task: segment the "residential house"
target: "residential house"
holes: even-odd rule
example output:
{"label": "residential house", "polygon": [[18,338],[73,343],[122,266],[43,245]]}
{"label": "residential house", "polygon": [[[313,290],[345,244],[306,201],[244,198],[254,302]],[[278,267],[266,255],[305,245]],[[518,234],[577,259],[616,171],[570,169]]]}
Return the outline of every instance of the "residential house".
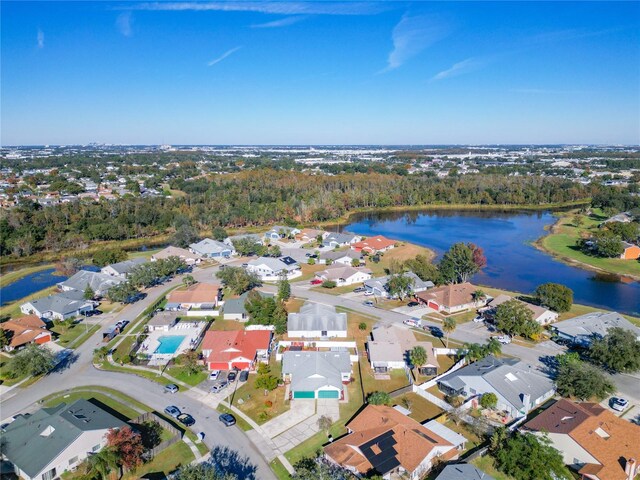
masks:
{"label": "residential house", "polygon": [[259,257],[259,258],[249,261],[246,268],[247,271],[254,273],[262,280],[276,280],[280,279],[282,275],[286,275],[286,279],[292,279],[302,275],[302,272],[298,263],[290,257],[275,258],[269,257]]}
{"label": "residential house", "polygon": [[385,325],[383,326],[375,326],[371,333],[372,340],[367,343],[367,349],[371,365],[374,370],[379,373],[387,372],[389,370],[400,368],[405,368],[410,362],[409,356],[410,352],[413,348],[418,346],[423,347],[427,355],[427,360],[424,365],[420,365],[416,366],[422,375],[436,375],[439,365],[432,343],[425,341],[417,341],[412,331],[407,329],[392,325]]}
{"label": "residential house", "polygon": [[584,346],[589,346],[594,338],[603,338],[611,328],[621,328],[630,331],[635,334],[637,339],[640,341],[640,328],[634,325],[616,312],[593,312],[556,323],[551,326],[551,330],[560,338],[568,341],[574,344]]}
{"label": "residential house", "polygon": [[48,324],[35,315],[29,315],[8,320],[0,324],[0,329],[5,331],[5,335],[9,338],[9,344],[3,348],[7,351],[11,351],[22,348],[31,343],[40,344],[49,343],[52,339],[52,333],[46,328]]}
{"label": "residential house", "polygon": [[544,434],[550,439],[551,443],[563,456],[565,464],[579,473],[583,479],[604,480],[633,480],[640,471],[638,464],[640,457],[640,426],[619,417],[597,403],[578,403],[565,399],[561,399],[524,425],[522,430],[539,434]]}
{"label": "residential house", "polygon": [[289,313],[287,324],[288,336],[292,338],[347,338],[347,314],[343,312],[338,313],[333,306],[307,302],[303,305],[298,313]]}
{"label": "residential house", "polygon": [[96,302],[84,299],[84,293],[80,291],[69,291],[23,303],[20,308],[21,312],[27,315],[35,314],[39,317],[54,320],[64,320],[74,317],[84,315],[84,313],[91,311],[95,308]]}
{"label": "residential house", "polygon": [[413,480],[421,478],[433,467],[434,460],[445,461],[457,458],[459,453],[455,446],[428,428],[409,417],[388,406],[374,405],[369,404],[354,418],[347,425],[348,434],[336,440],[324,448],[325,458],[359,476],[375,473],[386,479],[402,477]]}
{"label": "residential house", "polygon": [[495,478],[478,469],[478,468],[471,464],[463,463],[459,464],[447,464],[435,478],[435,480],[495,480]]}
{"label": "residential house", "polygon": [[186,249],[173,246],[169,246],[151,256],[151,261],[155,261],[172,257],[177,257],[184,261],[186,265],[192,266],[200,264],[204,256]]}
{"label": "residential house", "polygon": [[71,277],[56,285],[62,292],[75,291],[79,291],[84,293],[88,285],[92,289],[96,297],[102,297],[106,295],[110,288],[123,282],[125,279],[119,276],[108,275],[103,273],[84,270],[80,270]]}
{"label": "residential house", "polygon": [[[546,325],[558,319],[558,313],[540,306],[517,300],[524,304],[532,313],[532,319],[541,325]],[[487,317],[492,318],[495,314],[498,306],[506,302],[513,300],[512,296],[501,294],[490,300],[487,305],[479,310],[481,312]]]}
{"label": "residential house", "polygon": [[362,237],[358,235],[347,233],[331,232],[324,238],[322,243],[323,247],[330,248],[336,248],[340,247],[349,246],[353,244],[362,240]]}
{"label": "residential house", "polygon": [[[223,320],[229,320],[244,321],[248,320],[248,314],[245,307],[248,297],[251,292],[246,292],[235,298],[227,299],[224,304],[223,311]],[[272,297],[275,295],[255,290],[254,291],[263,297]]]}
{"label": "residential house", "polygon": [[640,246],[626,242],[622,242],[623,246],[623,252],[620,256],[621,259],[630,260],[636,260],[640,258]]}
{"label": "residential house", "polygon": [[315,274],[315,277],[323,281],[334,281],[337,286],[347,286],[362,283],[367,280],[371,279],[372,272],[369,268],[359,267],[355,268],[350,266],[340,265],[328,267],[328,268]]}
{"label": "residential house", "polygon": [[282,238],[293,237],[301,232],[301,230],[297,228],[285,226],[275,226],[265,233],[263,237],[265,241],[274,241],[279,240]]}
{"label": "residential house", "polygon": [[199,242],[195,243],[189,245],[189,249],[193,254],[197,254],[204,258],[228,258],[234,254],[235,252],[234,248],[223,242],[215,240],[209,238],[205,238]]}
{"label": "residential house", "polygon": [[282,370],[283,380],[289,384],[290,399],[320,399],[325,398],[344,399],[344,386],[350,382],[352,370],[349,351],[286,351],[283,355]]}
{"label": "residential house", "polygon": [[178,323],[180,313],[175,311],[166,311],[156,312],[146,325],[147,332],[160,331],[168,331]]}
{"label": "residential house", "polygon": [[620,213],[615,215],[605,220],[603,223],[615,222],[628,223],[632,222],[634,220],[634,216],[629,212],[622,212]]}
{"label": "residential house", "polygon": [[421,292],[415,295],[417,300],[438,312],[442,312],[449,314],[485,306],[489,297],[476,298],[475,292],[479,290],[477,287],[465,281],[464,283],[447,285],[435,288],[425,292]]}
{"label": "residential house", "polygon": [[378,236],[369,237],[365,239],[358,242],[352,244],[351,247],[354,250],[358,252],[366,252],[369,254],[374,254],[388,251],[389,250],[395,248],[397,242],[395,240],[391,240],[381,235],[376,235]]}
{"label": "residential house", "polygon": [[460,396],[467,400],[473,398],[475,403],[483,395],[487,393],[494,393],[498,400],[496,410],[506,412],[510,418],[520,418],[555,394],[555,387],[552,380],[538,371],[531,365],[514,358],[507,359],[497,358],[491,355],[442,377],[438,381],[438,388],[447,395],[454,396]]}
{"label": "residential house", "polygon": [[240,370],[249,369],[254,369],[257,362],[267,363],[270,350],[272,332],[268,330],[235,330],[233,331],[207,331],[202,342],[202,350],[208,370],[224,370],[236,368]]}
{"label": "residential house", "polygon": [[127,424],[88,400],[80,399],[69,405],[64,403],[52,408],[43,408],[30,415],[18,415],[16,419],[5,428],[3,435],[3,455],[14,467],[14,473],[24,480],[52,480],[59,477],[66,471],[74,469],[90,455],[99,451],[106,445],[106,435],[110,429],[121,429]]}
{"label": "residential house", "polygon": [[[377,297],[388,298],[394,298],[398,295],[393,295],[389,292],[388,287],[389,280],[393,277],[391,275],[382,277],[372,278],[364,282],[364,286],[366,295],[373,295]],[[433,282],[421,280],[415,273],[409,271],[402,274],[411,279],[411,293],[416,294],[427,290],[434,287]]]}
{"label": "residential house", "polygon": [[167,295],[167,309],[177,308],[185,310],[192,309],[215,309],[219,304],[222,297],[222,286],[215,284],[200,282],[183,289],[174,290]]}
{"label": "residential house", "polygon": [[325,238],[329,233],[321,230],[307,228],[303,228],[299,233],[295,235],[295,240],[306,243],[316,241],[318,237]]}
{"label": "residential house", "polygon": [[233,236],[227,237],[224,241],[224,243],[231,247],[235,249],[233,243],[242,240],[252,240],[255,244],[262,245],[263,241],[263,237],[257,234],[245,233],[247,234],[240,234]]}
{"label": "residential house", "polygon": [[356,252],[351,250],[341,251],[332,251],[324,252],[320,253],[318,263],[321,264],[340,264],[349,266],[353,265],[353,261],[357,259],[360,264],[364,263],[363,257],[360,252]]}
{"label": "residential house", "polygon": [[147,263],[147,259],[139,257],[109,265],[106,266],[101,269],[101,273],[108,275],[122,278],[126,278],[129,272],[134,268],[143,264]]}

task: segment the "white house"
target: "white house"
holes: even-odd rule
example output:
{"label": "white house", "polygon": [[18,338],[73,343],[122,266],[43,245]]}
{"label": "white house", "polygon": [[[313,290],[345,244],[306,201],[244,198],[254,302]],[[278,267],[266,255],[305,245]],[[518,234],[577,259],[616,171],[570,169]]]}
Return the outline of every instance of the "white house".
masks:
{"label": "white house", "polygon": [[332,232],[324,238],[322,243],[324,247],[333,248],[341,247],[345,246],[349,246],[362,240],[362,237],[358,235],[347,233]]}
{"label": "white house", "polygon": [[34,314],[42,318],[62,320],[83,315],[87,312],[92,311],[97,303],[83,298],[85,292],[77,291],[70,291],[30,301],[22,304],[20,308],[21,312],[27,315]]}
{"label": "white house", "polygon": [[611,328],[620,328],[632,332],[640,342],[640,328],[634,325],[616,312],[593,312],[556,323],[551,328],[559,337],[578,345],[587,346],[591,343],[594,338],[603,338]]}
{"label": "white house", "polygon": [[319,264],[339,264],[348,266],[352,265],[354,260],[358,260],[360,264],[364,263],[363,257],[361,252],[357,252],[353,250],[347,250],[345,251],[332,251],[324,252],[320,253],[318,261]]}
{"label": "white house", "polygon": [[[540,306],[531,304],[527,302],[522,302],[532,313],[532,319],[541,325],[546,325],[557,320],[559,315],[558,313]],[[513,299],[513,297],[504,294],[500,294],[489,302],[486,307],[481,308],[479,311],[483,312],[488,315],[495,315],[498,306]]]}
{"label": "white house", "polygon": [[15,474],[26,480],[52,480],[59,477],[66,471],[74,469],[90,455],[99,451],[106,445],[106,436],[109,430],[122,428],[126,426],[124,422],[87,400],[81,399],[68,406],[64,403],[52,408],[43,408],[28,416],[20,415],[6,427],[3,436],[4,456],[14,467]]}
{"label": "white house", "polygon": [[166,259],[173,256],[177,257],[184,261],[188,265],[197,265],[201,262],[203,257],[199,254],[186,249],[172,246],[169,246],[164,249],[151,256],[151,261],[156,261],[162,259]]}
{"label": "white house", "polygon": [[57,286],[62,292],[79,291],[84,292],[89,285],[97,297],[101,297],[107,294],[110,288],[123,282],[125,279],[119,276],[108,275],[100,272],[96,272],[85,270],[80,270],[66,280],[57,284]]}
{"label": "white house", "polygon": [[289,313],[287,325],[288,336],[294,338],[335,338],[347,338],[347,314],[343,312],[338,313],[333,306],[307,302],[303,305],[298,313]]}
{"label": "white house", "polygon": [[315,274],[316,278],[325,281],[335,281],[337,286],[347,286],[362,283],[365,281],[370,279],[372,275],[372,271],[369,269],[360,267],[356,268],[349,266],[337,265],[328,268]]}
{"label": "white house", "polygon": [[282,372],[283,380],[289,384],[290,399],[302,399],[325,398],[344,399],[344,385],[350,382],[352,370],[349,352],[345,351],[327,351],[323,352],[313,351],[286,351],[283,355]]}
{"label": "white house", "polygon": [[294,227],[282,226],[275,226],[264,234],[263,238],[268,241],[272,241],[279,240],[282,238],[292,237],[300,233],[302,231],[299,229]]}
{"label": "white house", "polygon": [[227,258],[235,254],[235,249],[227,244],[219,241],[208,238],[206,238],[198,242],[189,245],[189,249],[192,253],[197,254],[205,258]]}
{"label": "white house", "polygon": [[128,260],[105,266],[100,270],[103,274],[125,278],[132,269],[147,262],[146,258],[136,258]]}
{"label": "white house", "polygon": [[247,262],[246,271],[254,273],[261,279],[266,281],[273,280],[279,280],[282,274],[286,274],[287,279],[297,278],[303,274],[298,263],[290,257],[273,258],[271,257],[260,257],[258,258]]}

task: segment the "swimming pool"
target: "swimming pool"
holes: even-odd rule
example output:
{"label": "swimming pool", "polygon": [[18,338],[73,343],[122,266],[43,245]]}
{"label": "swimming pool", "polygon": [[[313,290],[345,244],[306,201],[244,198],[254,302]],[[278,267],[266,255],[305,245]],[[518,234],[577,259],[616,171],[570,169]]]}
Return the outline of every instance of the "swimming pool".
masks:
{"label": "swimming pool", "polygon": [[171,354],[175,353],[180,346],[183,341],[186,337],[186,335],[173,335],[169,336],[161,336],[157,339],[159,344],[154,353],[161,354]]}

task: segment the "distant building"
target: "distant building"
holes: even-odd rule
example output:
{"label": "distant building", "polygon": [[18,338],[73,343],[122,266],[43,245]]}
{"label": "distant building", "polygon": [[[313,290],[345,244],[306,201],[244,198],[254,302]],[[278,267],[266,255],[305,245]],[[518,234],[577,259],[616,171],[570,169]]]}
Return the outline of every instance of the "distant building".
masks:
{"label": "distant building", "polygon": [[95,308],[96,302],[84,299],[84,293],[80,291],[70,291],[30,301],[22,304],[20,308],[21,312],[27,315],[35,314],[39,317],[54,320],[65,320],[73,317],[80,316],[87,312],[91,311]]}
{"label": "distant building", "polygon": [[263,237],[267,241],[272,241],[279,240],[282,238],[293,237],[301,232],[299,228],[284,226],[275,226],[266,232]]}
{"label": "distant building", "polygon": [[169,246],[151,256],[151,261],[155,261],[168,258],[174,256],[179,258],[184,261],[188,265],[198,265],[202,260],[202,255],[193,252],[189,250],[173,246]]}
{"label": "distant building", "polygon": [[[541,325],[546,325],[558,319],[558,313],[540,306],[517,300],[526,306],[532,313],[532,319]],[[487,305],[479,310],[487,316],[491,316],[495,315],[498,306],[509,301],[513,300],[513,297],[503,294],[501,294],[490,300]]]}
{"label": "distant building", "polygon": [[189,249],[192,253],[200,255],[203,258],[227,258],[235,254],[235,249],[227,244],[226,243],[208,238],[206,238],[198,242],[189,245]]}
{"label": "distant building", "polygon": [[248,262],[246,269],[248,271],[256,274],[263,280],[277,280],[284,274],[289,280],[303,275],[299,264],[290,257],[275,258],[269,257],[259,257]]}
{"label": "distant building", "polygon": [[621,328],[632,332],[640,342],[640,328],[634,325],[616,312],[593,312],[552,324],[551,329],[562,339],[567,340],[577,345],[586,346],[590,345],[594,338],[603,338],[611,328]]}
{"label": "distant building", "polygon": [[362,237],[358,235],[348,233],[344,233],[332,232],[327,235],[323,240],[322,245],[327,248],[334,248],[346,246],[349,246],[353,244],[362,240]]}
{"label": "distant building", "polygon": [[[374,278],[364,281],[364,286],[366,294],[384,298],[390,298],[395,297],[389,291],[388,285],[392,275],[389,276]],[[411,294],[417,294],[434,287],[433,282],[421,280],[414,272],[406,272],[402,275],[409,277],[411,280]]]}
{"label": "distant building", "polygon": [[335,307],[316,303],[307,302],[303,305],[298,313],[289,313],[287,324],[288,336],[294,338],[319,338],[323,337],[334,338],[347,338],[347,314],[343,312],[336,312]]}
{"label": "distant building", "polygon": [[135,258],[133,259],[127,260],[106,266],[101,269],[102,273],[107,275],[120,277],[125,278],[132,269],[148,262],[145,258]]}
{"label": "distant building", "polygon": [[106,295],[110,288],[123,282],[125,279],[120,276],[114,276],[99,272],[95,272],[86,270],[80,270],[66,280],[57,284],[58,288],[63,292],[76,291],[84,292],[88,285],[98,298]]}
{"label": "distant building", "polygon": [[372,272],[370,269],[362,267],[355,267],[343,265],[335,265],[328,268],[315,274],[315,277],[323,281],[334,281],[337,286],[347,286],[362,283],[367,280],[371,279]]}
{"label": "distant building", "polygon": [[358,242],[352,244],[351,247],[354,250],[358,252],[366,252],[370,254],[374,254],[387,251],[394,248],[397,242],[395,240],[391,240],[381,235],[377,235]]}
{"label": "distant building", "polygon": [[623,252],[620,256],[621,259],[630,260],[637,260],[640,256],[640,246],[626,242],[622,242],[623,246]]}

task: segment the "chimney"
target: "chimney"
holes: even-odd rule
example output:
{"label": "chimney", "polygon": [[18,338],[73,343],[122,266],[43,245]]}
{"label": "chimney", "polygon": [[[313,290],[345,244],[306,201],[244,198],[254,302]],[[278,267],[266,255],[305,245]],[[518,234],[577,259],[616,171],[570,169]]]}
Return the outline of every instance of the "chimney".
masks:
{"label": "chimney", "polygon": [[626,459],[625,469],[625,473],[627,476],[627,480],[632,480],[635,478],[637,471],[637,463],[635,459],[631,458],[627,460]]}
{"label": "chimney", "polygon": [[531,402],[531,398],[530,394],[525,394],[522,394],[522,400],[525,411],[527,411],[528,412],[531,408],[532,407]]}

